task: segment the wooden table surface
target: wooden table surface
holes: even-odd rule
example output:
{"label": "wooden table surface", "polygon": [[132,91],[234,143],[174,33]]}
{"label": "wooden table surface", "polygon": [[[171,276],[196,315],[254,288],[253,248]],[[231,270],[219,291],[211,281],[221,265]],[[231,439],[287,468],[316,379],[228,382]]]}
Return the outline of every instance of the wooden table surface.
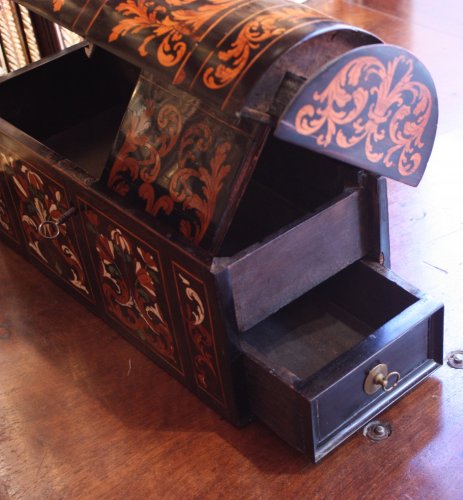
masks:
{"label": "wooden table surface", "polygon": [[[0,243],[0,499],[107,498],[311,498],[463,499],[463,371],[445,366],[380,417],[392,425],[392,437],[374,445],[359,432],[316,466],[311,464],[257,422],[241,430],[235,429],[111,330],[6,247]],[[463,348],[463,196],[463,166],[460,158],[463,145],[463,5],[460,0],[390,0],[315,0],[310,3],[327,13],[377,33],[386,41],[411,49],[428,67],[435,78],[440,99],[441,115],[437,142],[425,178],[417,190],[390,182],[390,203],[393,270],[446,305],[445,353]]]}

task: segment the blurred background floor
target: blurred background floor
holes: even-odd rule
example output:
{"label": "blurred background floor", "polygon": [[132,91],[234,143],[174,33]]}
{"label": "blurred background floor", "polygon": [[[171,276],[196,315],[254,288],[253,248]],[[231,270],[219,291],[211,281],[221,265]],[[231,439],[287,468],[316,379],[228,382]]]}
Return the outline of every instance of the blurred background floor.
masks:
{"label": "blurred background floor", "polygon": [[[373,445],[359,432],[315,467],[257,422],[239,431],[221,419],[195,397],[17,255],[0,243],[0,498],[294,498],[352,498],[463,499],[463,372],[443,366],[436,374],[380,416],[394,427],[391,438]],[[316,0],[307,3],[333,16],[374,32],[386,41],[410,49],[427,65],[436,81],[440,103],[440,121],[437,140],[424,181],[415,189],[389,182],[393,271],[446,304],[444,353],[463,348],[463,208],[461,159],[463,147],[463,4],[457,0],[445,0],[437,5],[433,0]]]}

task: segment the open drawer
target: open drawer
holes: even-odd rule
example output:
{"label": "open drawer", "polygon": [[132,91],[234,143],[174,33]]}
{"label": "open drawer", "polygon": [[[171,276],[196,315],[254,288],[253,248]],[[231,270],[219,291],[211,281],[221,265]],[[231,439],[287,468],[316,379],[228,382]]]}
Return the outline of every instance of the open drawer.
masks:
{"label": "open drawer", "polygon": [[[443,307],[403,282],[390,271],[377,264],[359,261],[244,333],[241,338],[251,407],[255,415],[286,441],[316,461],[320,459],[369,420],[396,400],[442,364]],[[375,378],[378,365],[386,365],[384,388],[380,385],[382,378]]]}

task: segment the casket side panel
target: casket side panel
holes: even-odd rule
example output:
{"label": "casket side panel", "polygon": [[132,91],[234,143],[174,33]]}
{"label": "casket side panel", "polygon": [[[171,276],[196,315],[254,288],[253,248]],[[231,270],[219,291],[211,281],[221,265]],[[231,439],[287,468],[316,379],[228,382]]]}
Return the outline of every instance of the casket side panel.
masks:
{"label": "casket side panel", "polygon": [[76,200],[94,275],[97,281],[97,288],[102,298],[102,308],[100,314],[120,333],[162,367],[186,385],[214,409],[236,423],[242,418],[233,387],[235,383],[230,373],[231,346],[225,336],[221,319],[217,311],[216,293],[206,256],[188,249],[188,244],[182,246],[147,224],[148,217],[134,217],[133,210],[125,210],[118,203],[94,190],[78,190]]}
{"label": "casket side panel", "polygon": [[48,275],[90,306],[95,305],[96,301],[85,261],[84,254],[75,221],[71,219],[62,225],[60,233],[56,238],[47,240],[40,234],[39,225],[48,220],[56,220],[72,207],[72,190],[66,177],[62,175],[60,168],[53,164],[53,160],[44,158],[40,153],[41,149],[37,142],[36,150],[21,142],[24,134],[9,134],[15,130],[3,121],[3,133],[0,133],[0,151],[3,169],[8,180],[7,185],[23,241],[23,251],[27,257]]}

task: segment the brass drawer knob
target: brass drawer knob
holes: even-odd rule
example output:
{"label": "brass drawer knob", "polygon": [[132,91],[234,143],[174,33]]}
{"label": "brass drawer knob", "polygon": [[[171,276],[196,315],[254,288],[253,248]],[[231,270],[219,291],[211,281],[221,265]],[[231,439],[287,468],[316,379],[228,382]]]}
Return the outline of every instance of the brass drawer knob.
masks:
{"label": "brass drawer knob", "polygon": [[379,364],[372,369],[365,380],[364,387],[364,391],[369,395],[373,394],[377,391],[382,388],[385,392],[389,392],[396,388],[398,384],[401,377],[400,373],[396,371],[389,372],[386,364]]}
{"label": "brass drawer knob", "polygon": [[65,223],[69,219],[77,213],[77,207],[71,207],[65,212],[56,220],[46,220],[41,223],[38,228],[38,232],[43,238],[50,239],[54,239],[58,237],[60,233],[60,225]]}

